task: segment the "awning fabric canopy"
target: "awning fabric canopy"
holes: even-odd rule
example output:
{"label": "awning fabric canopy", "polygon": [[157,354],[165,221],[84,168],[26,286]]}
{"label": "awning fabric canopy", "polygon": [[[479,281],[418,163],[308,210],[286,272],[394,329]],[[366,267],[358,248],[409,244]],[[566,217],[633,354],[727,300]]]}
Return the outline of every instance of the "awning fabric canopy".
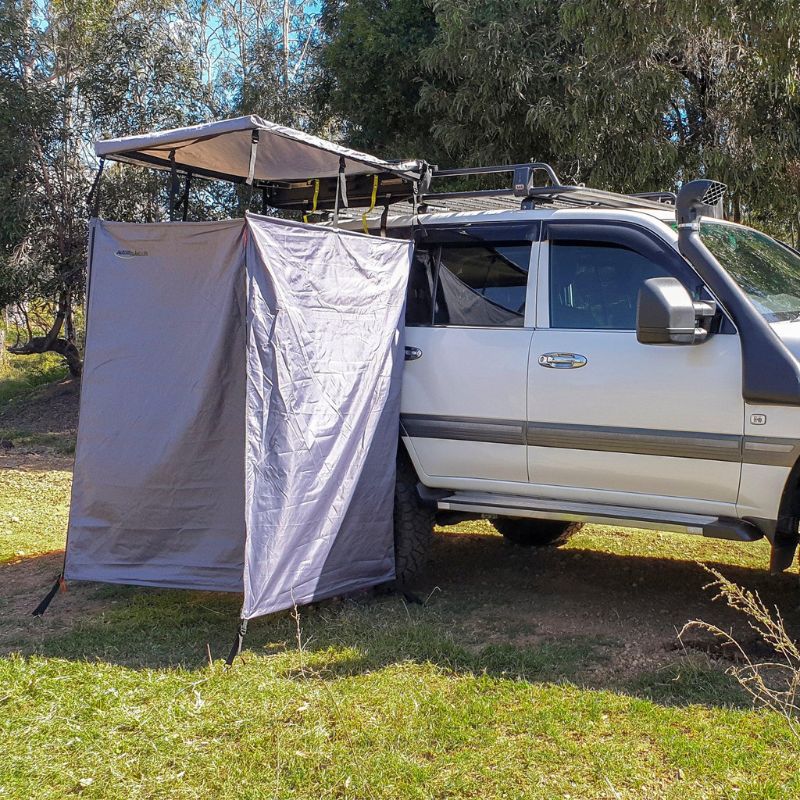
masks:
{"label": "awning fabric canopy", "polygon": [[[251,115],[181,128],[99,141],[94,144],[96,155],[106,159],[166,169],[175,168],[180,171],[240,183],[251,179],[253,183],[295,182],[338,176],[342,157],[346,176],[388,173],[410,180],[418,179],[424,162],[419,161],[391,162],[347,148],[304,132],[266,121],[255,115]],[[254,132],[258,132],[258,143],[254,145]]]}

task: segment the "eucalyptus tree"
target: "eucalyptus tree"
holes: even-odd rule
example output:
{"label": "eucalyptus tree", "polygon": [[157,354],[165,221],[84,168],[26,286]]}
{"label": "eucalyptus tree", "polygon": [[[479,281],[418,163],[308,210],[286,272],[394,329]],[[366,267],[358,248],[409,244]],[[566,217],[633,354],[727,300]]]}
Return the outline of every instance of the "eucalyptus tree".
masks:
{"label": "eucalyptus tree", "polygon": [[0,9],[0,26],[4,34],[0,54],[0,111],[4,123],[0,129],[0,158],[3,162],[2,195],[7,213],[0,226],[0,303],[14,307],[23,324],[21,337],[10,348],[13,353],[26,354],[54,351],[64,356],[73,375],[81,372],[74,313],[84,291],[86,227],[86,196],[91,183],[94,163],[90,143],[100,136],[142,129],[155,122],[167,125],[180,123],[193,114],[194,78],[176,39],[173,7],[148,0],[55,0],[41,3],[30,0],[4,0]]}
{"label": "eucalyptus tree", "polygon": [[705,0],[699,3],[670,0],[631,2],[590,0],[434,0],[437,35],[419,58],[424,77],[420,105],[430,120],[433,135],[459,160],[516,160],[527,157],[552,160],[569,179],[627,192],[672,188],[683,179],[701,175],[714,176],[730,185],[730,214],[737,219],[749,219],[785,233],[790,227],[797,231],[800,166],[799,47],[800,19],[791,5],[778,0],[744,3],[737,0]]}
{"label": "eucalyptus tree", "polygon": [[437,28],[433,11],[424,0],[324,0],[320,18],[321,40],[314,56],[319,66],[318,83],[315,98],[319,124],[341,132],[352,146],[387,157],[425,157],[434,161],[441,151],[431,138],[431,127],[436,121],[417,107],[425,79],[420,63],[420,54],[433,41]]}

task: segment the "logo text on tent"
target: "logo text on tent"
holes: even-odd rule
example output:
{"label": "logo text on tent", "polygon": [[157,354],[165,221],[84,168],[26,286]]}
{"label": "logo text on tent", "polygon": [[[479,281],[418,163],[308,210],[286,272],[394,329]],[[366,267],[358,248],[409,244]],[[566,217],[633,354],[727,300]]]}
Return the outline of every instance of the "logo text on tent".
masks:
{"label": "logo text on tent", "polygon": [[149,255],[148,251],[120,249],[115,252],[115,255],[120,258],[128,258],[148,256]]}

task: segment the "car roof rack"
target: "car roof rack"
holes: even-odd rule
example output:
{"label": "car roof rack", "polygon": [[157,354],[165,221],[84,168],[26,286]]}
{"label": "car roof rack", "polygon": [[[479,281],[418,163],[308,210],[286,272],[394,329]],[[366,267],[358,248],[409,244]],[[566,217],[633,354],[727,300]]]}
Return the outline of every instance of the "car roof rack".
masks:
{"label": "car roof rack", "polygon": [[[650,192],[631,194],[623,194],[573,185],[563,185],[551,165],[542,162],[450,169],[431,168],[430,179],[454,178],[490,174],[513,173],[513,182],[511,188],[499,189],[487,189],[445,192],[425,192],[420,195],[420,204],[424,207],[443,207],[453,211],[461,201],[472,201],[471,205],[480,200],[495,201],[490,204],[497,208],[497,201],[508,207],[517,207],[521,201],[522,208],[529,209],[536,207],[565,208],[625,208],[655,210],[663,210],[664,205],[675,205],[676,194],[669,192]],[[537,178],[542,175],[546,178],[546,185],[537,185]]]}
{"label": "car roof rack", "polygon": [[[663,210],[665,205],[674,206],[676,195],[671,192],[651,192],[623,194],[576,185],[562,184],[552,166],[543,162],[445,169],[424,163],[419,181],[410,181],[399,175],[385,173],[347,177],[348,206],[351,210],[386,207],[402,202],[417,206],[418,212],[447,211],[513,210],[539,208],[597,208]],[[265,207],[299,210],[306,214],[321,213],[334,209],[337,189],[336,177],[315,180],[288,182],[256,182],[255,187],[263,190]],[[512,186],[505,188],[430,192],[432,182],[494,174],[513,174]]]}

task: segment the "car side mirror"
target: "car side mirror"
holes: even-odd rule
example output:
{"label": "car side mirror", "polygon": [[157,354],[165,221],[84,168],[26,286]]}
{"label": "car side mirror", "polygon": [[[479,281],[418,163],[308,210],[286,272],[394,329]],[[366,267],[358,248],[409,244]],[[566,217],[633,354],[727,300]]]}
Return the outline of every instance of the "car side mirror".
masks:
{"label": "car side mirror", "polygon": [[710,323],[716,312],[716,304],[712,302],[695,302],[685,287],[677,279],[669,277],[647,279],[638,294],[636,331],[638,342],[645,344],[698,344],[708,337]]}

